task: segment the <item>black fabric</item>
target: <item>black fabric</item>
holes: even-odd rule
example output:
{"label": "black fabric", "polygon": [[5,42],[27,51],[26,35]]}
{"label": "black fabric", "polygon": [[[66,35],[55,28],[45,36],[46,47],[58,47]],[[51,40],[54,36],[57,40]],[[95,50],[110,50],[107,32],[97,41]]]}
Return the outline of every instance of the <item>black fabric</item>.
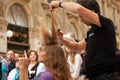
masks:
{"label": "black fabric", "polygon": [[120,78],[120,50],[116,50],[116,72]]}
{"label": "black fabric", "polygon": [[29,73],[29,79],[32,80],[35,78],[37,70],[37,68],[39,64],[39,62],[37,62],[31,69],[30,71],[36,71],[34,72],[36,73],[32,74]]}
{"label": "black fabric", "polygon": [[86,74],[85,67],[85,55],[82,55],[82,59],[83,61],[81,67],[79,76],[80,75],[81,77],[81,75],[85,75]]}
{"label": "black fabric", "polygon": [[35,80],[44,74],[46,72],[40,72],[35,78]]}
{"label": "black fabric", "polygon": [[120,80],[120,79],[118,79],[117,75],[115,74],[117,73],[110,73],[106,74],[107,73],[100,75],[94,78],[89,78],[89,80],[115,80]]}
{"label": "black fabric", "polygon": [[10,64],[8,64],[8,75],[10,71],[15,68],[16,63],[14,59],[13,62],[12,60]]}
{"label": "black fabric", "polygon": [[96,25],[92,25],[92,27],[87,33],[87,38],[84,40],[87,42],[86,51],[85,63],[86,73],[87,77],[95,77],[104,73],[110,73],[115,71],[115,56],[116,46],[116,42],[115,31],[114,26],[111,20],[100,15],[99,14],[99,19],[101,23],[102,27],[101,28]]}

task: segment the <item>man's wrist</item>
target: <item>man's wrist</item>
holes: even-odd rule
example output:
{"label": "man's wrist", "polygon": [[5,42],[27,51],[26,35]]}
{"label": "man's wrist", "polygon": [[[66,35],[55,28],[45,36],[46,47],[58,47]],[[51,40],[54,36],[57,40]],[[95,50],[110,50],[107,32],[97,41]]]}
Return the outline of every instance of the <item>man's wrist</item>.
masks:
{"label": "man's wrist", "polygon": [[63,2],[59,2],[59,7],[63,8],[62,5]]}

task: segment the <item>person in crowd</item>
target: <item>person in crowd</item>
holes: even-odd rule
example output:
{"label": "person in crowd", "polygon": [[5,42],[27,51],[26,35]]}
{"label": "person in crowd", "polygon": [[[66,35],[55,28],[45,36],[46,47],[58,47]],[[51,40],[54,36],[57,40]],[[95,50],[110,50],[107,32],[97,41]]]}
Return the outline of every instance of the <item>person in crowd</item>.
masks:
{"label": "person in crowd", "polygon": [[[39,72],[44,72],[45,71],[44,66],[43,64],[38,62],[38,54],[36,50],[29,50],[28,53],[29,65],[28,66],[29,80],[34,80],[36,76]],[[38,71],[37,72],[37,70],[38,70]],[[37,74],[36,75],[36,73],[37,73]]]}
{"label": "person in crowd", "polygon": [[[65,50],[67,60],[70,67],[71,77],[72,75],[72,80],[79,80],[79,75],[81,67],[80,65],[82,64],[82,59],[81,55],[73,50],[72,50],[65,46],[64,48],[64,52]],[[76,41],[70,37],[68,38],[67,39],[67,40],[74,41]]]}
{"label": "person in crowd", "polygon": [[15,54],[15,61],[18,61],[20,56],[19,57],[19,53],[17,52],[13,53]]}
{"label": "person in crowd", "polygon": [[39,75],[40,73],[45,72],[45,67],[43,63],[39,62],[39,64],[37,68],[37,69],[35,80]]}
{"label": "person in crowd", "polygon": [[116,57],[116,71],[119,77],[120,80],[120,51],[117,47],[116,51],[116,55],[115,53]]}
{"label": "person in crowd", "polygon": [[7,55],[8,67],[8,75],[10,71],[15,68],[15,55],[13,51],[12,50],[8,50]]}
{"label": "person in crowd", "polygon": [[0,58],[2,63],[1,67],[2,73],[1,72],[2,76],[1,75],[2,79],[1,77],[2,80],[7,80],[8,67],[8,64],[6,59],[4,59],[1,55]]}
{"label": "person in crowd", "polygon": [[[79,75],[81,67],[80,65],[82,65],[82,58],[80,54],[69,48],[65,46],[64,45],[64,50],[66,54],[65,53],[67,60],[67,61],[70,67],[71,77],[72,75],[72,80],[79,80]],[[64,39],[75,42],[76,41],[75,38],[74,34],[72,32],[68,32],[68,33],[63,35]]]}
{"label": "person in crowd", "polygon": [[85,79],[94,80],[117,80],[117,76],[115,72],[115,61],[116,43],[116,39],[115,28],[113,22],[108,18],[101,15],[100,14],[100,10],[99,5],[96,0],[77,0],[77,2],[65,2],[55,1],[51,1],[50,5],[50,9],[52,12],[55,8],[59,8],[60,7],[64,9],[72,12],[78,14],[78,18],[79,16],[81,21],[82,22],[88,26],[88,27],[92,27],[88,30],[87,35],[87,37],[81,41],[77,42],[73,42],[68,40],[65,40],[63,37],[64,33],[63,31],[59,29],[57,32],[57,37],[61,43],[65,45],[66,46],[71,49],[79,52],[80,54],[82,50],[83,51],[86,51],[85,62],[85,71],[86,75]]}
{"label": "person in crowd", "polygon": [[8,80],[19,80],[20,71],[19,70],[19,59],[14,60],[16,61],[16,67],[10,71],[8,76],[7,79]]}
{"label": "person in crowd", "polygon": [[117,33],[116,38],[117,43],[116,46],[116,54],[115,52],[116,58],[116,72],[118,75],[119,80],[120,78],[120,52],[119,45],[120,47],[118,36],[117,32],[116,35]]}

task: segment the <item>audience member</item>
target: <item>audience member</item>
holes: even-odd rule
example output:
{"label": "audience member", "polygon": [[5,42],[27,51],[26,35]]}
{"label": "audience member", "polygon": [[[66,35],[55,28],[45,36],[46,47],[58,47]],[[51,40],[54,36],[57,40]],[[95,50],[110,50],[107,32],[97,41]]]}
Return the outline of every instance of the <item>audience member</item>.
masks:
{"label": "audience member", "polygon": [[[72,75],[72,80],[79,80],[79,76],[82,63],[82,59],[81,55],[73,50],[68,48],[68,46],[67,48],[65,45],[64,50],[66,53],[67,60],[70,67],[71,77]],[[67,38],[64,38],[70,41],[74,41],[72,42],[76,41],[74,40],[74,36],[71,36],[74,34],[70,33],[68,33],[65,35],[63,36]]]}
{"label": "audience member", "polygon": [[7,79],[10,80],[19,80],[19,72],[20,74],[19,67],[19,59],[15,60],[16,62],[16,67],[10,71]]}
{"label": "audience member", "polygon": [[5,59],[1,56],[2,68],[2,80],[7,80],[8,67],[8,64],[6,59]]}
{"label": "audience member", "polygon": [[[37,71],[39,63],[38,60],[38,55],[36,50],[29,50],[28,53],[29,65],[28,66],[29,80],[33,80],[36,76],[36,73],[43,72],[44,70],[44,66],[42,71]],[[39,68],[41,68],[42,64],[41,66],[42,63],[41,63]]]}
{"label": "audience member", "polygon": [[11,50],[10,49],[7,53],[7,57],[8,65],[8,75],[10,71],[15,68],[15,56],[13,51]]}
{"label": "audience member", "polygon": [[18,52],[13,53],[15,54],[15,61],[19,60],[19,56],[20,57]]}

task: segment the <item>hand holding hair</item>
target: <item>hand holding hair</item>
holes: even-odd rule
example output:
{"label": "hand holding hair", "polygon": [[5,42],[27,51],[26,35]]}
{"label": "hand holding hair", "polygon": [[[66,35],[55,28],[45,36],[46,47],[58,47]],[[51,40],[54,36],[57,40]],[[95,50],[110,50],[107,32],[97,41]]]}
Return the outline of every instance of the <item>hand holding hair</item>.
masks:
{"label": "hand holding hair", "polygon": [[59,35],[61,34],[62,35],[65,33],[60,29],[57,30],[57,31]]}

